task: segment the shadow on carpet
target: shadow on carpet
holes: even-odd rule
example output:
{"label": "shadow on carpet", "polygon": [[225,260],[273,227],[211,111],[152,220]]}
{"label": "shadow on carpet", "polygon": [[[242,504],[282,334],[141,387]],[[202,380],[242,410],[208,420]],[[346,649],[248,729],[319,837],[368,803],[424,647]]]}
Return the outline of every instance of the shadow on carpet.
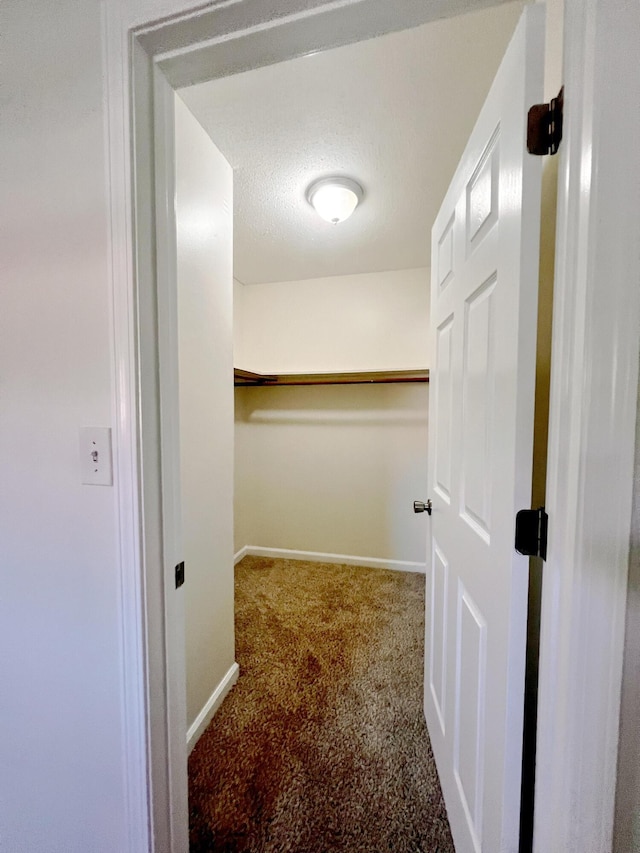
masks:
{"label": "shadow on carpet", "polygon": [[454,849],[422,710],[424,612],[424,575],[348,566],[245,556],[236,568],[236,658],[240,666],[240,679],[189,756],[190,841],[192,853],[347,853],[453,853]]}

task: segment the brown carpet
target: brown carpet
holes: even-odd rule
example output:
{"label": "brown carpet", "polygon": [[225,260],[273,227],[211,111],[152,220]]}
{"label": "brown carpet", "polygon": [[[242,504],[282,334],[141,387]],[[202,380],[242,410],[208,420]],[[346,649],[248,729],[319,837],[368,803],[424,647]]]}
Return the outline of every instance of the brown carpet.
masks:
{"label": "brown carpet", "polygon": [[222,851],[229,853],[428,853],[454,853],[453,845],[422,710],[424,608],[424,579],[423,575],[347,566],[247,557],[236,567],[236,658],[240,666],[240,678],[189,757],[191,852]]}

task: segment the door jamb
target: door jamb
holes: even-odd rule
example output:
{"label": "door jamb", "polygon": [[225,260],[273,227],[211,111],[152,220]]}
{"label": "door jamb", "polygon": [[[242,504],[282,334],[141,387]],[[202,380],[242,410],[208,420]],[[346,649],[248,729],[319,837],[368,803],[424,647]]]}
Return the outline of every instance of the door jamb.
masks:
{"label": "door jamb", "polygon": [[636,34],[640,29],[640,5],[623,0],[566,0],[564,53],[565,133],[560,151],[546,504],[550,519],[548,553],[543,575],[534,838],[534,852],[581,850],[590,853],[611,853],[612,843],[629,551],[638,382],[638,341],[640,337],[640,160],[631,141],[640,137]]}
{"label": "door jamb", "polygon": [[[130,851],[180,851],[168,825],[170,778],[164,597],[167,591],[160,476],[160,399],[157,373],[147,371],[157,360],[157,308],[155,297],[153,67],[166,72],[170,81],[184,57],[196,60],[201,47],[221,50],[231,43],[225,73],[252,67],[256,54],[278,28],[285,53],[273,62],[306,52],[314,39],[325,48],[428,21],[427,4],[390,4],[385,0],[279,0],[268,21],[257,0],[211,2],[206,8],[185,9],[159,23],[135,20],[125,0],[103,5],[106,131],[113,306],[114,408],[116,415],[117,518],[120,544],[124,757]],[[578,170],[579,151],[567,141],[562,169],[558,233],[556,307],[562,319],[555,324],[552,374],[550,467],[567,465],[565,482],[557,475],[547,492],[552,524],[566,511],[567,523],[552,529],[547,576],[574,568],[572,593],[593,565],[570,562],[585,557],[587,525],[601,496],[589,493],[588,482],[602,456],[612,452],[611,437],[595,428],[602,419],[586,384],[581,387],[584,409],[566,398],[566,378],[575,378],[580,358],[584,372],[599,387],[614,380],[616,403],[625,402],[622,430],[616,429],[615,458],[626,460],[633,455],[637,367],[638,314],[635,293],[616,305],[616,338],[609,339],[611,316],[598,314],[596,270],[603,257],[587,246],[589,238],[605,248],[611,238],[624,256],[626,281],[638,279],[640,263],[607,227],[606,238],[583,225],[595,226],[602,210],[617,220],[594,175],[586,188],[571,177]],[[560,624],[572,624],[563,641],[563,673],[582,661],[576,638],[596,634],[587,621],[593,609],[594,596],[568,596],[566,582],[558,593],[547,581],[543,606],[543,654],[540,688],[545,717],[540,720],[536,837],[536,850],[565,849],[558,841],[577,812],[598,806],[589,828],[599,823],[597,837],[604,840],[613,814],[612,757],[616,745],[624,612],[632,465],[627,474],[615,467],[619,477],[606,497],[618,496],[619,522],[611,531],[616,558],[616,583],[612,602],[615,628],[603,663],[609,665],[600,719],[586,715],[570,749],[553,750],[572,715],[593,700],[593,684],[582,676],[571,690],[551,661],[549,650]],[[566,135],[595,128],[592,99],[603,95],[590,76],[572,73],[570,62],[585,50],[595,66],[597,34],[606,29],[606,45],[623,29],[612,14],[608,23],[604,0],[568,0],[564,47],[568,77]],[[606,757],[606,791],[572,785],[556,801],[568,804],[563,826],[556,811],[546,815],[540,790],[554,777],[556,795],[563,781],[579,779],[580,769],[571,759],[584,750],[587,735],[589,748]],[[606,115],[612,133],[631,120],[617,99]],[[579,511],[585,538],[569,537],[570,507]],[[585,463],[564,452],[578,436]],[[600,116],[595,141],[611,144]],[[203,71],[196,62],[189,73],[195,82]],[[590,839],[582,849],[605,851]],[[608,342],[608,351],[596,346],[598,334]],[[630,216],[621,232],[629,237]],[[578,262],[577,275],[571,275],[571,263]],[[179,0],[169,0],[164,5],[180,6]],[[582,336],[588,320],[588,341]]]}

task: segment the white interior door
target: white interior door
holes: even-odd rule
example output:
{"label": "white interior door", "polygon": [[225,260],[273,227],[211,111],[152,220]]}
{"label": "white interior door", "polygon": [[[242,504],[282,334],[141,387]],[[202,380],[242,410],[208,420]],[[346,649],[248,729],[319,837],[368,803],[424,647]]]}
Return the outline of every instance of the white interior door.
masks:
{"label": "white interior door", "polygon": [[528,559],[514,552],[515,511],[530,505],[535,372],[541,159],[526,154],[527,108],[542,99],[544,54],[544,6],[536,4],[525,8],[435,222],[432,233],[431,334],[432,346],[430,419],[429,486],[433,504],[426,616],[425,711],[457,852],[514,853],[518,851],[528,576]]}

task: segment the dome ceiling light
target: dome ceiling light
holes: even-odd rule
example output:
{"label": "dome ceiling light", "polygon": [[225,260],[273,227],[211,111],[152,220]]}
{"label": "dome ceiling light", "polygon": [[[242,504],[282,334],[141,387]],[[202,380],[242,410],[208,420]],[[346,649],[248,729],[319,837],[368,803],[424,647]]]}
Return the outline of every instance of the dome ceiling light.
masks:
{"label": "dome ceiling light", "polygon": [[352,214],[364,195],[363,189],[354,179],[342,177],[331,177],[318,180],[312,183],[307,190],[307,200],[314,208],[321,218],[330,223],[337,224],[347,219]]}

